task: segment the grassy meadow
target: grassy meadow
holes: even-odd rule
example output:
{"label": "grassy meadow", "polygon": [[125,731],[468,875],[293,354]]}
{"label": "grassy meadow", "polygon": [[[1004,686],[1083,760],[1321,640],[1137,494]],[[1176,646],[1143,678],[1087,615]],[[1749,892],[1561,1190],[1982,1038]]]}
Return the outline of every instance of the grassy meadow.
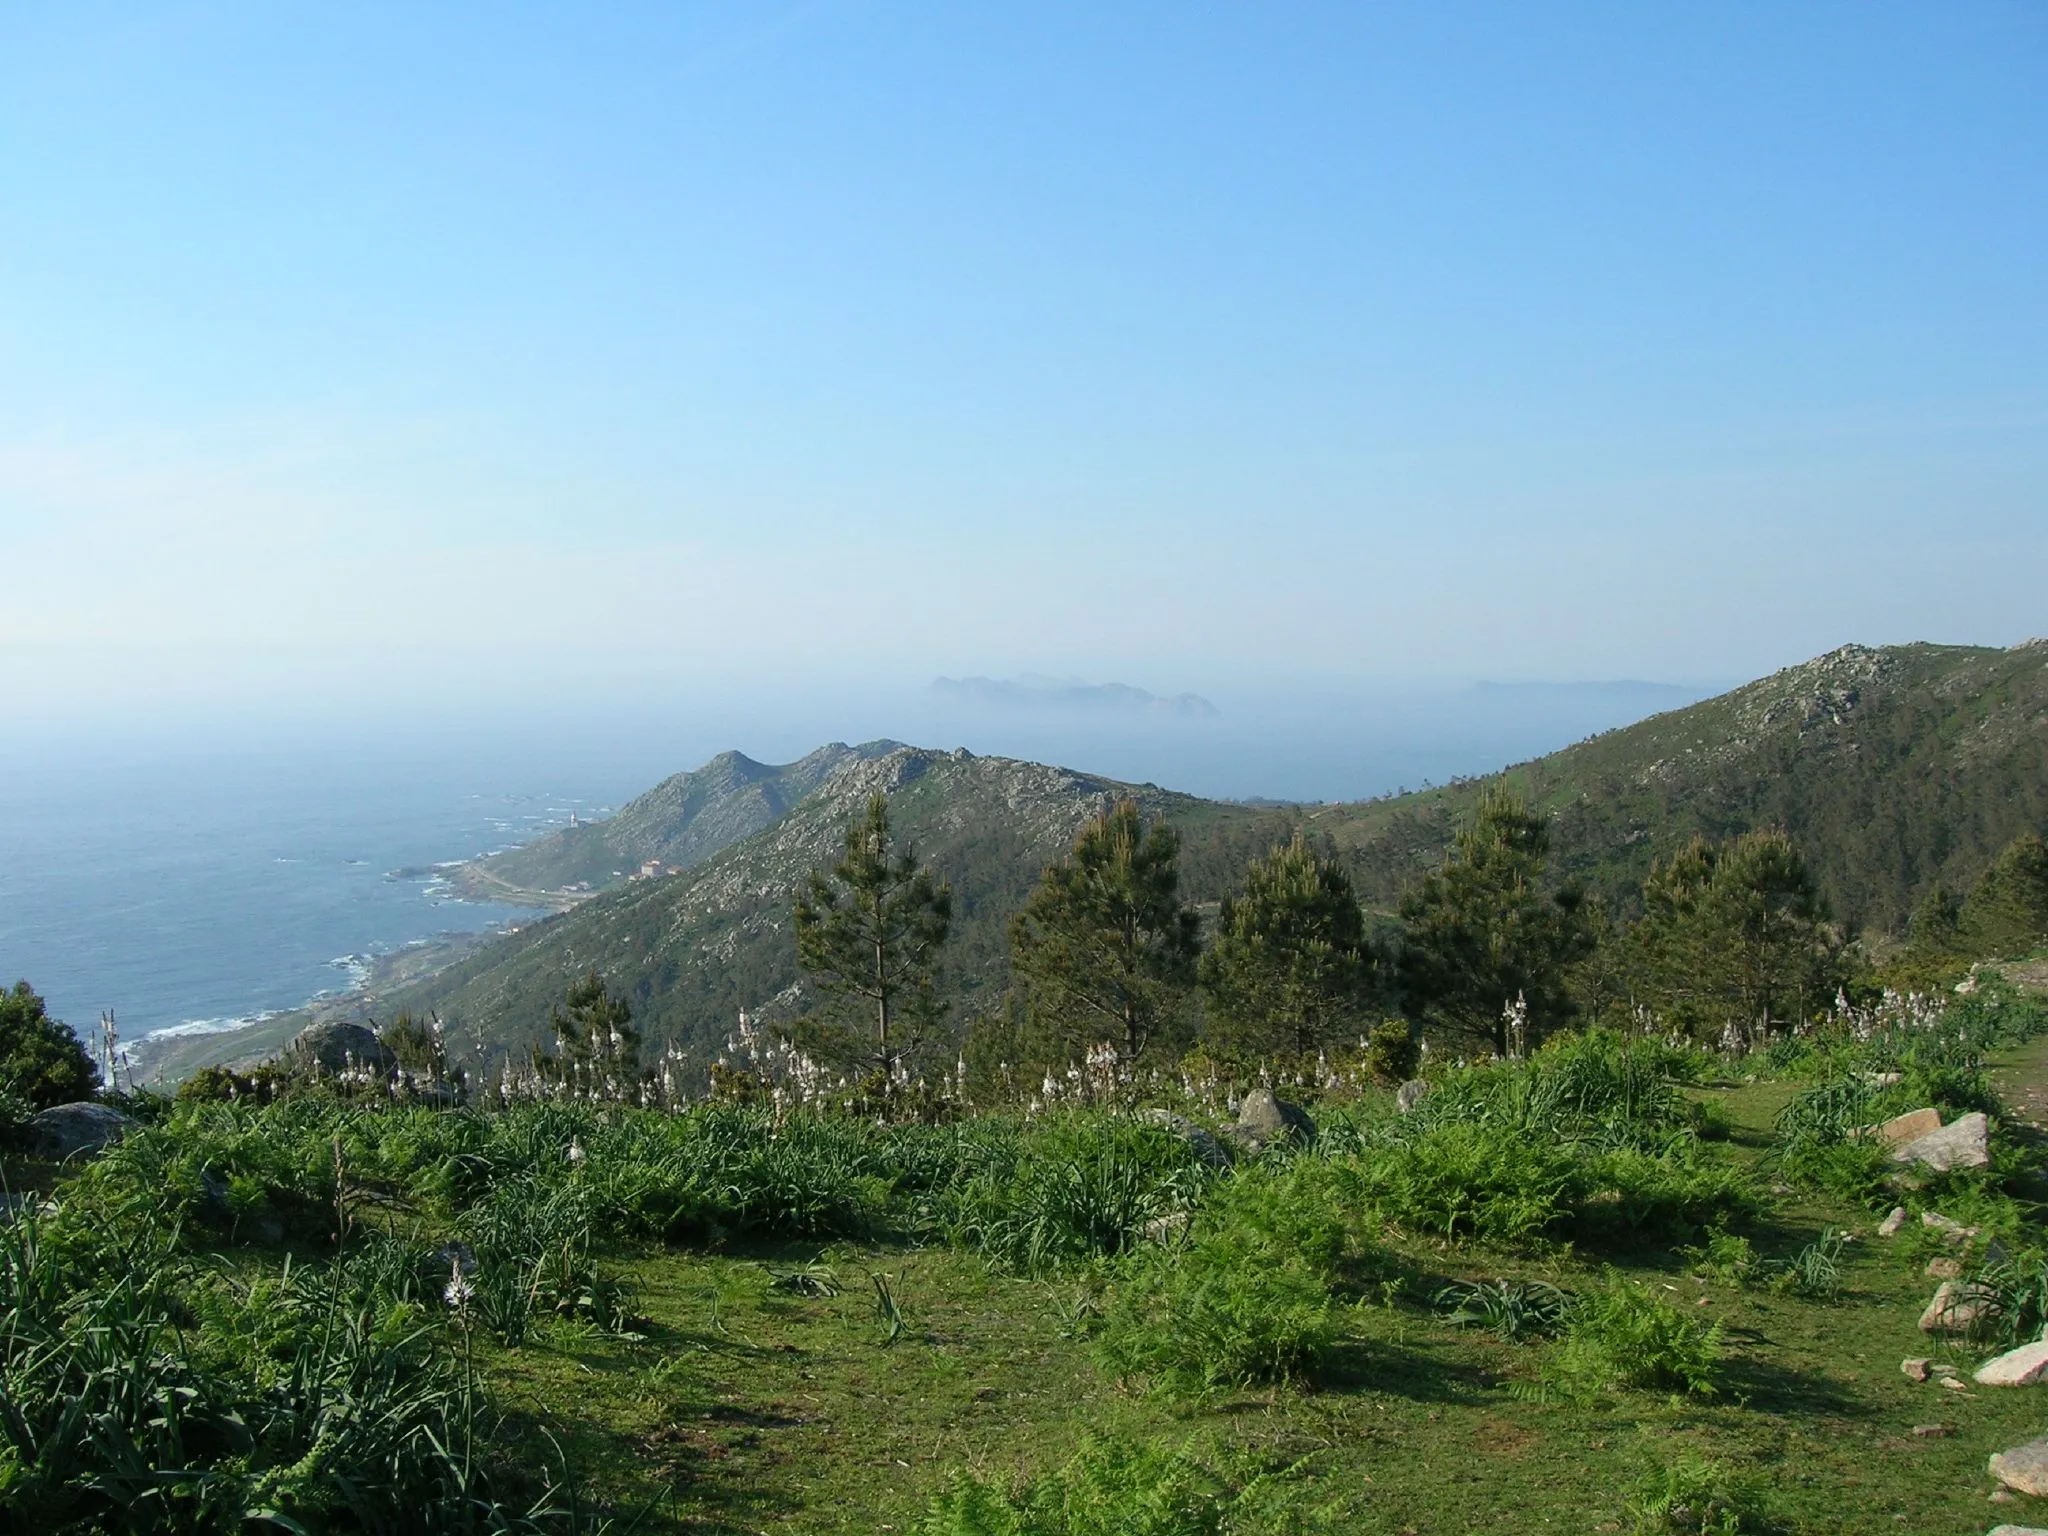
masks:
{"label": "grassy meadow", "polygon": [[[1315,1141],[1223,1156],[1189,1124],[1227,1124],[1228,1098],[1156,1080],[1038,1115],[944,1115],[911,1125],[717,1102],[676,1112],[577,1102],[430,1109],[307,1090],[266,1102],[144,1102],[146,1127],[91,1162],[5,1164],[22,1209],[0,1231],[0,1501],[14,1530],[921,1532],[934,1536],[1328,1532],[1977,1532],[2021,1512],[1987,1502],[1986,1456],[2043,1431],[2043,1390],[1967,1386],[1974,1364],[2048,1322],[2040,1138],[2017,1120],[1995,1120],[1993,1167],[1903,1183],[1857,1127],[1930,1102],[1952,1117],[2048,1076],[2048,1007],[1991,983],[1942,1011],[1892,1002],[1736,1059],[1602,1031],[1558,1039],[1527,1061],[1441,1067],[1410,1114],[1373,1087],[1310,1093]],[[1916,1329],[1933,1262],[1982,1279],[1996,1297],[1972,1335],[1937,1343]],[[1908,1380],[1901,1359],[1956,1366],[1964,1387]],[[1957,1243],[1916,1219],[1925,1210],[1980,1229]],[[1889,1240],[1875,1226],[1895,1202],[1915,1218]]]}

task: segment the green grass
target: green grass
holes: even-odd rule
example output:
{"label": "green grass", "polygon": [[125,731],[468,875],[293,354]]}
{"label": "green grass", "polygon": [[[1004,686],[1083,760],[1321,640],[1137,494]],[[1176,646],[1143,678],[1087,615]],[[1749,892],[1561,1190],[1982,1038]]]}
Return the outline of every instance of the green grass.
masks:
{"label": "green grass", "polygon": [[[671,1120],[549,1107],[493,1116],[364,1113],[307,1102],[271,1116],[197,1111],[81,1175],[13,1162],[9,1181],[139,1222],[170,1219],[188,1273],[234,1292],[332,1262],[338,1231],[376,1294],[459,1351],[425,1255],[451,1235],[475,1244],[479,1291],[512,1275],[529,1303],[524,1328],[471,1327],[491,1466],[543,1468],[565,1458],[590,1506],[654,1532],[1230,1532],[1639,1531],[1704,1498],[1748,1531],[1965,1535],[1994,1524],[1985,1458],[2040,1432],[2048,1392],[1948,1390],[1904,1378],[1900,1359],[1944,1352],[1917,1332],[1930,1238],[1875,1239],[1873,1216],[1818,1184],[1784,1183],[1773,1131],[1800,1082],[1726,1080],[1684,1086],[1686,1102],[1718,1101],[1719,1140],[1703,1146],[1678,1133],[1661,1155],[1599,1114],[1546,1122],[1513,1099],[1514,1139],[1570,1129],[1574,1170],[1557,1209],[1606,1212],[1618,1205],[1587,1179],[1618,1151],[1668,1170],[1703,1154],[1744,1182],[1719,1239],[1687,1219],[1472,1223],[1413,1219],[1411,1195],[1362,1171],[1437,1131],[1403,1137],[1371,1112],[1332,1117],[1325,1154],[1216,1179],[1164,1133],[1081,1115],[1034,1128],[1003,1121],[892,1131],[843,1122],[784,1131],[736,1112]],[[1572,1327],[1460,1327],[1437,1302],[1455,1284],[1506,1282],[1633,1299],[1608,1340],[1719,1333],[1697,1362],[1713,1393],[1688,1392],[1685,1371],[1632,1373],[1581,1358],[1574,1391],[1545,1390],[1574,1365]],[[1983,1179],[1923,1196],[2039,1247],[2037,1208]],[[1157,1328],[1158,1350],[1115,1345],[1118,1307],[1142,1333],[1151,1306],[1192,1298],[1187,1329]],[[1992,1058],[1992,1081],[2009,1093],[2048,1072],[2040,1041]],[[1255,1309],[1267,1293],[1308,1308],[1276,1345]],[[1140,1224],[1192,1209],[1165,1250],[1134,1237]],[[249,1308],[211,1326],[227,1370],[233,1331],[261,1321]],[[1184,1511],[1148,1525],[1116,1523],[1143,1500]],[[2039,1147],[2013,1126],[2000,1139],[2039,1162]],[[1446,1170],[1410,1168],[1432,1202]],[[1689,1116],[1667,1099],[1656,1121],[1680,1128]]]}

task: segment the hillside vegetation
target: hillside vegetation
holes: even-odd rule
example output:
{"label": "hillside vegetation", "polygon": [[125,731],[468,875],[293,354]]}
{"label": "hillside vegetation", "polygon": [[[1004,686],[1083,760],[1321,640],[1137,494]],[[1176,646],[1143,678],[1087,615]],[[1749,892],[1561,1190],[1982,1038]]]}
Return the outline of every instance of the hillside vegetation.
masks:
{"label": "hillside vegetation", "polygon": [[522,846],[485,856],[455,870],[456,886],[474,895],[540,901],[584,887],[597,890],[621,882],[652,860],[672,870],[688,869],[774,821],[817,789],[841,764],[885,755],[899,744],[879,740],[854,747],[831,742],[794,763],[778,766],[759,763],[736,751],[723,752],[699,769],[671,776],[606,819],[559,830]]}
{"label": "hillside vegetation", "polygon": [[[1235,893],[1252,858],[1301,830],[1342,859],[1367,905],[1386,911],[1442,861],[1458,824],[1493,786],[1511,785],[1549,822],[1549,878],[1581,882],[1621,915],[1633,910],[1653,859],[1670,859],[1698,834],[1719,840],[1757,827],[1785,827],[1842,927],[1890,937],[1937,882],[1964,890],[2017,835],[2048,825],[2048,643],[2003,650],[1955,647],[1846,648],[1714,699],[1615,731],[1489,778],[1381,801],[1326,807],[1252,809],[1018,761],[907,748],[827,749],[771,779],[748,778],[731,757],[669,782],[622,813],[621,850],[700,848],[755,816],[835,753],[811,792],[779,817],[678,875],[631,884],[495,944],[436,979],[386,1000],[386,1009],[438,1010],[462,1043],[488,1053],[542,1038],[547,1010],[575,978],[592,967],[628,996],[650,1039],[675,1042],[701,1059],[729,1033],[741,1010],[792,1011],[799,1000],[788,902],[800,881],[831,858],[843,828],[874,789],[888,792],[895,831],[958,893],[957,919],[943,984],[957,1004],[992,1002],[1008,983],[1006,929],[1044,868],[1109,799],[1127,796],[1180,833],[1182,895],[1205,908]],[[578,832],[594,840],[610,823]]]}
{"label": "hillside vegetation", "polygon": [[1626,909],[1655,858],[1667,856],[1697,834],[1716,840],[1766,825],[1785,828],[1800,848],[1834,914],[1849,930],[1896,936],[1936,882],[1963,890],[2016,836],[2048,827],[2048,640],[2010,649],[1917,645],[1873,649],[1851,645],[1720,696],[1600,736],[1491,777],[1383,801],[1318,809],[1308,820],[1343,849],[1366,899],[1387,903],[1442,858],[1456,823],[1491,783],[1503,778],[1552,819],[1553,871],[1579,880]]}

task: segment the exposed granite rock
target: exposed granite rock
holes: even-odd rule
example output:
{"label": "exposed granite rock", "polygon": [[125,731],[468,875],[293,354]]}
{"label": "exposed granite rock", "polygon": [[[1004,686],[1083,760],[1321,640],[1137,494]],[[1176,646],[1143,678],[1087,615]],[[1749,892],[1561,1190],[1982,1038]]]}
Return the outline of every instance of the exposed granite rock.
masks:
{"label": "exposed granite rock", "polygon": [[1243,1145],[1255,1152],[1282,1141],[1291,1141],[1304,1146],[1313,1142],[1316,1134],[1313,1121],[1301,1107],[1278,1098],[1269,1088],[1258,1088],[1248,1093],[1242,1102],[1238,1120],[1230,1133]]}
{"label": "exposed granite rock", "polygon": [[75,1102],[42,1110],[29,1119],[28,1136],[31,1149],[39,1156],[61,1159],[98,1152],[136,1128],[137,1122],[109,1106],[90,1102]]}
{"label": "exposed granite rock", "polygon": [[2036,1342],[2021,1346],[1995,1358],[1979,1368],[1973,1377],[1978,1384],[1988,1386],[2021,1386],[2039,1383],[2048,1373],[2048,1342]]}
{"label": "exposed granite rock", "polygon": [[1892,1155],[1894,1162],[1918,1164],[1938,1172],[1964,1167],[1980,1167],[1988,1165],[1988,1118],[1981,1112],[1972,1112],[1939,1129],[1896,1148]]}

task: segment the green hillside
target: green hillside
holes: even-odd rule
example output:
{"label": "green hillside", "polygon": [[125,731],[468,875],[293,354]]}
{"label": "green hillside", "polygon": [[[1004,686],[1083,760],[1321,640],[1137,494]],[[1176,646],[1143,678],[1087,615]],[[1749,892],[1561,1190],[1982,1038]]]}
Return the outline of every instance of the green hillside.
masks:
{"label": "green hillside", "polygon": [[[1220,803],[1026,762],[875,744],[830,747],[780,769],[729,753],[642,796],[609,822],[575,830],[489,861],[494,879],[555,888],[581,878],[595,885],[652,857],[686,869],[666,878],[626,883],[492,944],[431,979],[380,992],[375,1011],[438,1009],[459,1045],[487,1056],[535,1039],[569,982],[592,966],[630,998],[651,1042],[677,1041],[703,1058],[729,1033],[741,1009],[786,1014],[800,1005],[788,908],[799,879],[835,858],[844,827],[874,788],[890,793],[893,824],[957,891],[947,985],[956,1003],[970,1007],[1006,982],[1006,924],[1043,870],[1107,798],[1130,794],[1182,833],[1184,894],[1209,903],[1235,891],[1248,861],[1301,828],[1346,858],[1367,904],[1389,910],[1413,881],[1441,861],[1454,827],[1491,778],[1384,800],[1315,808],[1258,808]],[[1806,856],[1838,918],[1878,940],[1894,934],[1935,881],[1964,890],[2017,834],[2048,827],[2048,641],[2005,650],[1955,647],[1844,648],[1700,704],[1668,712],[1504,772],[1553,822],[1552,876],[1577,878],[1627,911],[1651,862],[1699,833],[1718,838],[1767,824],[1785,826]],[[173,1076],[211,1060],[247,1060],[256,1043],[227,1036],[179,1045]]]}
{"label": "green hillside", "polygon": [[[1626,909],[1653,860],[1698,834],[1719,838],[1760,826],[1784,826],[1807,858],[1839,921],[1873,936],[1898,934],[1921,896],[1938,880],[1964,889],[2016,835],[2048,827],[2048,640],[2006,649],[1923,645],[1874,649],[1851,645],[1712,699],[1607,733],[1506,772],[1505,777],[1553,819],[1554,872],[1575,877]],[[1308,821],[1346,852],[1366,899],[1386,903],[1441,858],[1458,817],[1474,803],[1491,777],[1383,801],[1318,809]]]}
{"label": "green hillside", "polygon": [[469,894],[528,902],[581,887],[596,890],[617,884],[652,860],[672,869],[688,869],[777,819],[810,794],[844,763],[883,756],[900,745],[878,740],[855,747],[833,742],[788,765],[761,764],[736,751],[723,752],[700,768],[671,776],[605,820],[566,828],[522,846],[475,860],[454,872],[454,883]]}
{"label": "green hillside", "polygon": [[1196,899],[1217,899],[1228,891],[1248,858],[1288,832],[1294,814],[1250,809],[1009,759],[901,748],[878,758],[849,754],[810,796],[778,821],[678,876],[629,884],[507,937],[442,975],[388,999],[387,1008],[435,1009],[458,1045],[484,1053],[540,1038],[549,1009],[570,982],[592,966],[629,997],[648,1038],[715,1050],[742,1010],[788,1011],[798,1000],[789,904],[800,878],[835,859],[847,823],[878,788],[890,795],[892,825],[956,890],[956,923],[948,958],[950,991],[963,1003],[1004,979],[1007,922],[1045,867],[1107,801],[1133,794],[1149,815],[1168,817],[1188,838],[1186,881]]}

